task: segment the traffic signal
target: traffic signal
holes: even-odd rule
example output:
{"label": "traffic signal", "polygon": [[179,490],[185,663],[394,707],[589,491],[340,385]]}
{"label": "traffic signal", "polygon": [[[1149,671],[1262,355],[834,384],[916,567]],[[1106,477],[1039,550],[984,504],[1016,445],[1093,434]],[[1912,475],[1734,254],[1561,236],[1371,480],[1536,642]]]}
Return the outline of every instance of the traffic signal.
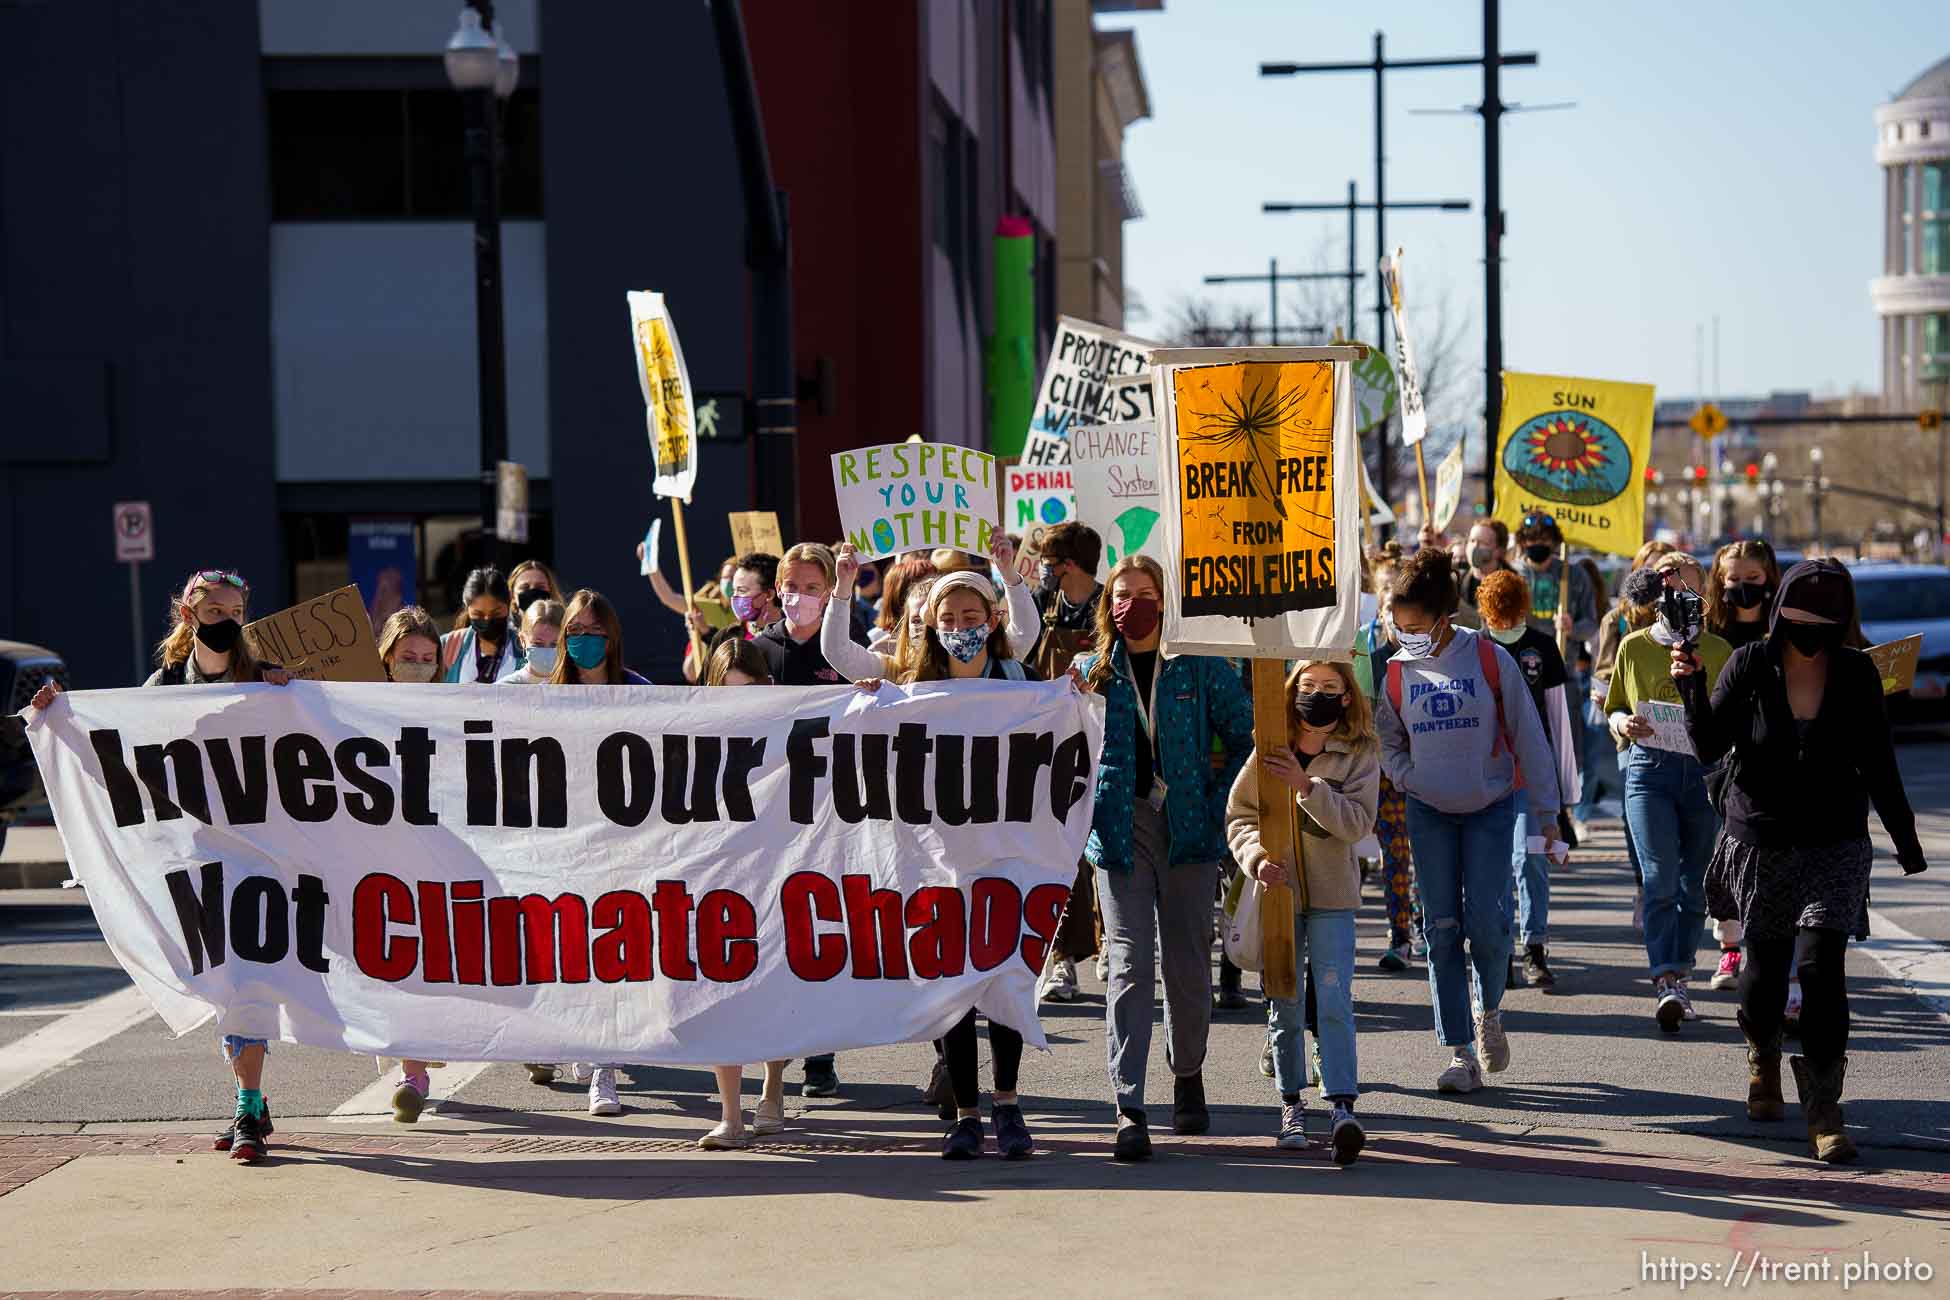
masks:
{"label": "traffic signal", "polygon": [[1709,479],[1709,468],[1704,464],[1698,464],[1691,467],[1691,475],[1695,482],[1703,484]]}
{"label": "traffic signal", "polygon": [[1745,478],[1750,485],[1756,484],[1760,476],[1760,467],[1757,463],[1749,462],[1744,469]]}
{"label": "traffic signal", "polygon": [[1644,479],[1649,484],[1655,482],[1655,477],[1657,472],[1655,468],[1648,464],[1644,470]]}

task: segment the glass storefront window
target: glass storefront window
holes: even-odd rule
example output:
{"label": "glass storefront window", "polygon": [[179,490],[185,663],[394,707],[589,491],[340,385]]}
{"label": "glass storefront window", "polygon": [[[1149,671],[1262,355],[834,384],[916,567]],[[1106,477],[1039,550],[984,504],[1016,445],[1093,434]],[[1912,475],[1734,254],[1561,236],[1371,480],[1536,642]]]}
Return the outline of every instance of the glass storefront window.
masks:
{"label": "glass storefront window", "polygon": [[1921,357],[1920,378],[1927,380],[1938,380],[1950,378],[1950,313],[1934,313],[1921,317]]}

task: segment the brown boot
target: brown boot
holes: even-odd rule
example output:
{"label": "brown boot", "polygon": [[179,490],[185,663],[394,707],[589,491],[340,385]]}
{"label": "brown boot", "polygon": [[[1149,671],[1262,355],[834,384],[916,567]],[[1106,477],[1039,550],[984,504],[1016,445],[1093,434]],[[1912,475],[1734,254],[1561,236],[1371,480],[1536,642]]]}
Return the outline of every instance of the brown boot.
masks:
{"label": "brown boot", "polygon": [[1746,1110],[1751,1121],[1776,1122],[1784,1119],[1785,1111],[1781,1080],[1781,1032],[1777,1029],[1768,1043],[1761,1043],[1751,1030],[1745,1014],[1737,1011],[1736,1017],[1747,1043],[1747,1058],[1749,1066],[1749,1090]]}
{"label": "brown boot", "polygon": [[1796,1054],[1790,1061],[1808,1128],[1811,1150],[1815,1158],[1826,1163],[1844,1163],[1856,1159],[1857,1149],[1845,1132],[1840,1099],[1846,1067],[1846,1056],[1815,1064]]}

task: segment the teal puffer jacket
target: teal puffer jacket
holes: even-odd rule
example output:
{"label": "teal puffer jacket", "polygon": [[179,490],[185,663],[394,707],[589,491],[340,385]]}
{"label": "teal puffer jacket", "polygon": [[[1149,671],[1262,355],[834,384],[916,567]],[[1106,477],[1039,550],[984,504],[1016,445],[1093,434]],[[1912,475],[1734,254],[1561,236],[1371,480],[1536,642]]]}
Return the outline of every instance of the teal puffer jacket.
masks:
{"label": "teal puffer jacket", "polygon": [[[1170,831],[1170,864],[1215,862],[1223,855],[1226,804],[1233,781],[1252,749],[1252,702],[1235,664],[1223,658],[1188,655],[1161,657],[1156,686],[1159,774],[1167,784],[1165,811]],[[1113,678],[1100,689],[1106,700],[1105,739],[1097,774],[1095,814],[1085,850],[1087,861],[1109,872],[1125,872],[1132,868],[1136,745],[1143,740],[1128,656],[1121,638],[1112,648]],[[1211,759],[1215,733],[1224,745],[1224,768],[1215,771]],[[1087,676],[1098,655],[1089,652],[1075,660],[1078,672]]]}

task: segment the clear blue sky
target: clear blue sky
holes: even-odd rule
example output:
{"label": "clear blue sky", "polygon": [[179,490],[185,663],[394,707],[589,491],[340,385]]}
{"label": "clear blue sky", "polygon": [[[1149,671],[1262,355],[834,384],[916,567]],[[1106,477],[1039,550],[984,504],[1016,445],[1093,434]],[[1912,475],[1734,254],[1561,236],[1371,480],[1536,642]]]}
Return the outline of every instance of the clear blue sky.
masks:
{"label": "clear blue sky", "polygon": [[[1882,206],[1872,110],[1950,50],[1943,0],[1877,0],[1871,3],[1570,4],[1504,0],[1501,25],[1504,51],[1537,50],[1539,65],[1502,71],[1504,102],[1578,101],[1576,109],[1506,116],[1503,127],[1505,365],[1513,369],[1653,382],[1664,397],[1695,393],[1697,326],[1708,324],[1706,384],[1712,387],[1711,316],[1720,315],[1720,390],[1728,395],[1789,388],[1831,392],[1879,385],[1879,339],[1866,282],[1880,271]],[[1371,58],[1373,31],[1384,30],[1391,59],[1476,54],[1482,49],[1480,4],[1413,0],[1350,7],[1289,0],[1168,0],[1163,14],[1099,16],[1099,26],[1134,28],[1154,115],[1129,130],[1125,155],[1145,216],[1126,225],[1127,280],[1159,329],[1174,299],[1199,293],[1265,310],[1264,286],[1202,287],[1205,273],[1264,271],[1269,255],[1305,268],[1345,266],[1345,215],[1261,215],[1261,200],[1340,201],[1351,177],[1372,198],[1372,73],[1260,78],[1260,61],[1342,62]],[[1475,105],[1482,79],[1475,68],[1387,73],[1387,185],[1393,199],[1469,198],[1471,213],[1389,213],[1388,241],[1406,246],[1410,300],[1448,294],[1452,313],[1468,317],[1461,359],[1481,373],[1482,128],[1477,116],[1412,116],[1410,109]],[[1361,216],[1359,262],[1374,267],[1372,213]],[[1363,338],[1372,333],[1372,287],[1362,293]]]}

